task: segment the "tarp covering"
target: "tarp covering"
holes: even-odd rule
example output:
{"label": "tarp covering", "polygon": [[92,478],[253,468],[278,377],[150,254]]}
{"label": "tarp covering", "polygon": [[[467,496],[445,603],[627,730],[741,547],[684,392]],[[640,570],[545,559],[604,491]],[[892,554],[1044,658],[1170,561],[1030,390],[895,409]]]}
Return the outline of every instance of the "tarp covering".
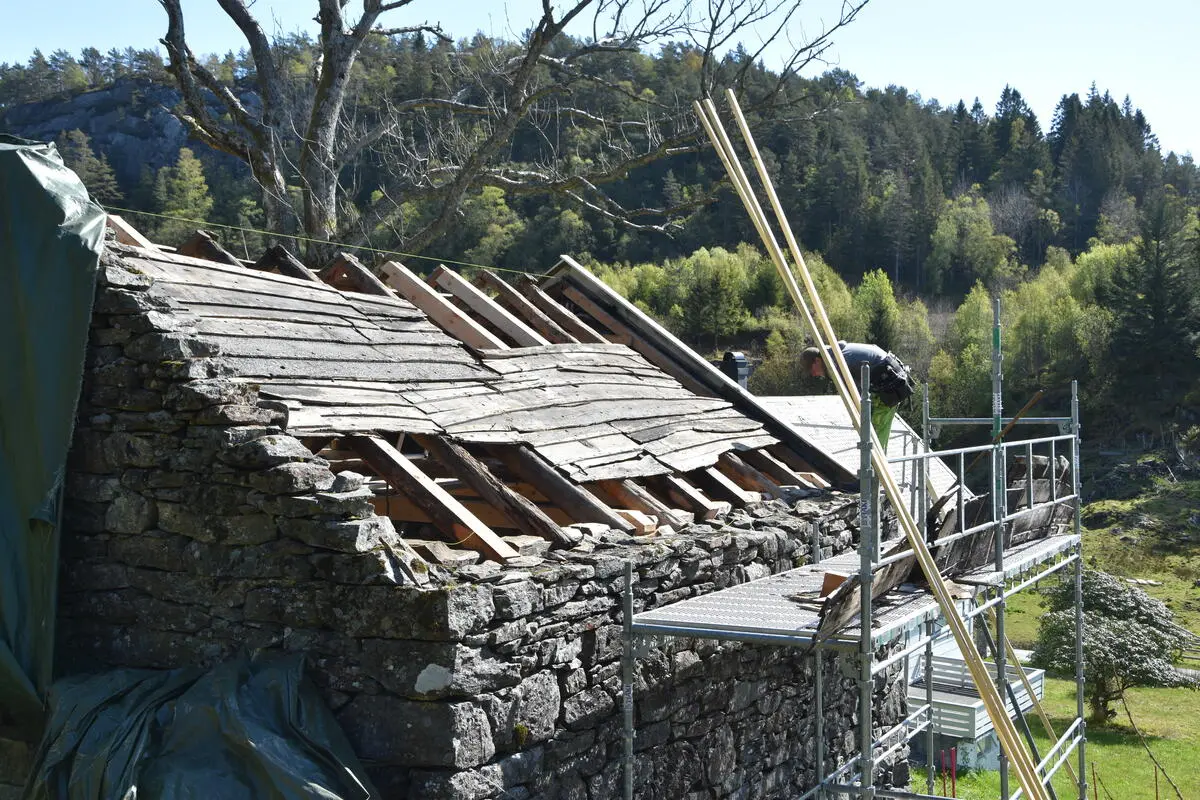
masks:
{"label": "tarp covering", "polygon": [[167,671],[129,669],[59,680],[51,692],[51,719],[25,793],[26,800],[121,800],[144,797],[171,800],[258,800],[262,798],[337,800],[378,797],[339,727],[310,682],[303,678],[303,656],[293,654],[270,659],[239,657],[206,672],[192,668]]}
{"label": "tarp covering", "polygon": [[65,168],[54,146],[0,135],[0,717],[27,730],[38,730],[42,721],[42,704],[51,684],[61,494],[66,461],[79,394],[105,216],[74,173]]}

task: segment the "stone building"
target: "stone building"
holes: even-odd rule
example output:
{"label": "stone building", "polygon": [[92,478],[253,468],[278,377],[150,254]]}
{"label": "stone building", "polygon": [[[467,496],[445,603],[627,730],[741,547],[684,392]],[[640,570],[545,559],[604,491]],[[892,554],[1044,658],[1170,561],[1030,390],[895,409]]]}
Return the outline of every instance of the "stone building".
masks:
{"label": "stone building", "polygon": [[[632,560],[636,609],[647,610],[809,562],[815,538],[829,556],[855,547],[857,498],[830,487],[849,484],[850,469],[772,419],[707,387],[722,380],[628,329],[565,282],[552,295],[533,281],[516,291],[489,274],[470,284],[442,269],[423,282],[397,265],[384,266],[392,290],[348,256],[317,277],[277,249],[253,266],[237,260],[202,234],[179,253],[155,247],[115,219],[118,232],[103,254],[66,493],[56,661],[61,672],[214,665],[244,650],[304,652],[312,679],[384,797],[618,797],[620,760],[619,672],[622,572]],[[813,658],[799,652],[700,640],[661,641],[638,665],[637,797],[792,797],[815,780]],[[852,755],[858,695],[832,659],[826,662],[825,745],[830,768]],[[877,686],[875,720],[886,729],[905,712],[899,671]],[[7,741],[4,777],[17,784],[29,748]]]}

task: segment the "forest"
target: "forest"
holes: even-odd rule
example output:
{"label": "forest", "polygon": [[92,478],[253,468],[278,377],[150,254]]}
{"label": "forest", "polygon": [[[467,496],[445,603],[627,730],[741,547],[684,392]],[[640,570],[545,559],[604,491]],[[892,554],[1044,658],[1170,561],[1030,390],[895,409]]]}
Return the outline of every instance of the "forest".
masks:
{"label": "forest", "polygon": [[[942,105],[901,86],[868,87],[840,68],[811,77],[769,70],[740,47],[716,59],[690,44],[604,51],[552,29],[544,44],[549,71],[569,63],[576,71],[556,78],[569,94],[509,120],[496,112],[511,105],[494,66],[532,46],[480,36],[455,42],[421,29],[365,36],[347,78],[340,135],[350,139],[324,206],[305,179],[305,144],[283,143],[275,190],[265,185],[263,164],[235,156],[237,109],[265,108],[262,52],[197,55],[185,71],[157,49],[34,53],[26,63],[0,64],[0,129],[20,134],[7,120],[28,104],[61,105],[123,83],[174,92],[175,114],[189,123],[188,145],[160,155],[164,166],[118,180],[96,128],[58,131],[59,150],[100,204],[124,211],[150,237],[170,245],[203,225],[252,258],[271,234],[301,237],[294,248],[312,262],[333,247],[359,251],[370,264],[386,253],[424,271],[438,264],[538,272],[569,253],[704,353],[743,349],[756,361],[750,388],[767,395],[821,390],[794,370],[805,335],[715,155],[672,111],[710,87],[732,85],[747,101],[751,124],[838,331],[847,339],[872,341],[899,354],[927,384],[937,413],[974,416],[989,413],[992,297],[1002,303],[1006,408],[1017,409],[1038,389],[1046,389],[1045,408],[1064,408],[1071,380],[1078,379],[1089,436],[1188,433],[1199,405],[1200,175],[1190,155],[1162,152],[1149,121],[1128,96],[1117,100],[1099,87],[1062,96],[1051,120],[1039,120],[1014,86],[995,98]],[[299,118],[314,108],[298,88],[310,85],[322,53],[319,41],[298,35],[272,40],[270,62],[283,90],[275,101]],[[190,98],[180,77],[204,77],[201,93]],[[464,166],[483,151],[489,158],[468,181]]]}

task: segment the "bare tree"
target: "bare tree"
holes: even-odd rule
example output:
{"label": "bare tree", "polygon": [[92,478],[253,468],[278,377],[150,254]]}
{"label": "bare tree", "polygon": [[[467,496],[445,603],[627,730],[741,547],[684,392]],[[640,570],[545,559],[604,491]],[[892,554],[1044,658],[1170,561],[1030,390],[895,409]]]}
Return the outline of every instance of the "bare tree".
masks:
{"label": "bare tree", "polygon": [[[831,34],[852,21],[868,0],[843,0],[836,17],[803,42],[788,38],[804,0],[542,0],[540,17],[510,40],[449,49],[448,75],[429,96],[388,103],[383,111],[360,112],[354,87],[354,66],[372,37],[427,35],[449,42],[440,26],[424,22],[385,28],[380,18],[416,6],[415,0],[364,0],[356,20],[346,14],[350,0],[317,0],[318,57],[311,74],[300,78],[282,62],[281,50],[251,13],[248,0],[216,0],[245,36],[255,67],[255,92],[251,98],[220,82],[189,49],[180,0],[159,0],[169,19],[164,44],[184,101],[177,114],[198,139],[247,163],[262,191],[268,227],[280,233],[298,229],[313,239],[362,243],[384,230],[391,246],[420,251],[449,229],[465,197],[485,186],[499,186],[508,194],[552,193],[628,226],[660,229],[675,209],[623,206],[605,190],[640,166],[706,146],[690,107],[691,100],[732,85],[751,111],[785,106],[796,99],[791,78],[831,46]],[[670,43],[680,43],[698,62],[689,96],[657,97],[633,80],[612,80],[601,66]],[[543,143],[536,158],[515,162],[506,152],[522,125],[542,133]],[[760,61],[767,49],[787,52],[765,82]],[[369,201],[361,193],[363,154],[371,155]],[[583,159],[555,133],[565,130],[573,140],[589,143]],[[316,263],[328,256],[328,248],[310,242],[306,258]]]}

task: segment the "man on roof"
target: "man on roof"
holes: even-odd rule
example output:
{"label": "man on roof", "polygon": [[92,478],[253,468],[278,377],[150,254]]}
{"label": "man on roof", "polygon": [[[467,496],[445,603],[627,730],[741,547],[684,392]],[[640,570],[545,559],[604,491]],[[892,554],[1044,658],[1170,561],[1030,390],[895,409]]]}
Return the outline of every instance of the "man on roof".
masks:
{"label": "man on roof", "polygon": [[[892,424],[898,405],[913,394],[915,387],[908,368],[901,360],[892,353],[872,344],[838,341],[838,346],[857,385],[862,365],[868,365],[870,369],[871,424],[880,443],[886,451]],[[800,363],[804,374],[814,377],[827,377],[826,354],[816,347],[808,347],[800,354]]]}

